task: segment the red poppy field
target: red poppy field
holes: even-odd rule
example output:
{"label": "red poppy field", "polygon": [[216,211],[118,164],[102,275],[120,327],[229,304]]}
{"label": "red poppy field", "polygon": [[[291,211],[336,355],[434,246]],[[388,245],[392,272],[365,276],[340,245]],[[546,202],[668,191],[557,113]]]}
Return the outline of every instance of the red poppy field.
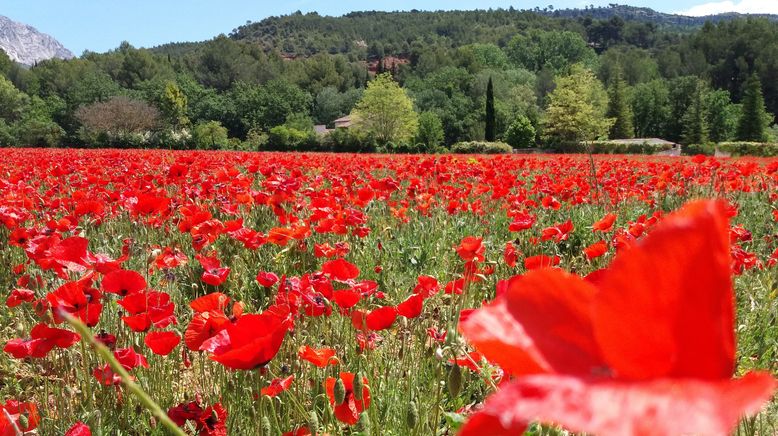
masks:
{"label": "red poppy field", "polygon": [[588,433],[602,435],[717,434],[776,435],[778,407],[773,398],[778,370],[778,160],[744,159],[557,156],[427,156],[212,152],[35,150],[7,149],[0,152],[0,285],[5,303],[0,313],[0,402],[0,435],[43,434],[338,435],[488,435]]}

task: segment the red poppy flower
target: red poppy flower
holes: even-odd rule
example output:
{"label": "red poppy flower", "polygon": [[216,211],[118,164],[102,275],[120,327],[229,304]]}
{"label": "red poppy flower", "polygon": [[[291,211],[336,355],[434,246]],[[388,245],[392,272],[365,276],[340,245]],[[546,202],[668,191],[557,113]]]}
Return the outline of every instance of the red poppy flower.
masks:
{"label": "red poppy flower", "polygon": [[321,270],[324,273],[329,275],[333,280],[344,281],[354,279],[359,276],[360,272],[359,268],[355,265],[350,263],[343,259],[335,259],[337,260],[328,261],[323,264]]}
{"label": "red poppy flower", "polygon": [[464,356],[458,357],[455,359],[449,359],[449,363],[454,364],[461,367],[465,367],[474,372],[481,372],[479,365],[483,359],[483,357],[478,351],[473,351]]}
{"label": "red poppy flower", "polygon": [[261,271],[257,274],[256,279],[260,286],[267,287],[271,287],[277,283],[279,279],[275,273]]}
{"label": "red poppy flower", "polygon": [[344,401],[340,404],[336,404],[334,389],[337,379],[332,377],[328,377],[325,382],[325,388],[331,405],[334,409],[335,415],[338,420],[348,425],[353,425],[357,423],[359,418],[360,413],[369,408],[371,400],[367,377],[363,379],[362,399],[358,400],[354,398],[353,385],[355,374],[347,372],[340,372],[339,377],[343,382],[346,392]]}
{"label": "red poppy flower", "polygon": [[221,263],[219,259],[215,257],[210,257],[198,255],[196,257],[201,264],[204,270],[201,276],[201,280],[205,283],[214,286],[220,286],[225,282],[230,272],[230,268],[226,267],[221,267]]}
{"label": "red poppy flower", "polygon": [[384,306],[371,311],[365,317],[367,328],[374,331],[384,330],[390,328],[393,324],[397,315],[397,310],[391,306]]}
{"label": "red poppy flower", "polygon": [[269,386],[262,388],[260,394],[265,395],[271,397],[275,397],[282,393],[290,388],[293,381],[295,377],[293,374],[288,377],[283,379],[277,378],[272,380]]}
{"label": "red poppy flower", "polygon": [[329,365],[337,364],[339,361],[335,356],[336,353],[334,349],[330,348],[326,348],[314,349],[307,345],[299,347],[298,354],[300,358],[307,361],[320,368],[323,368]]}
{"label": "red poppy flower", "polygon": [[483,238],[478,238],[473,236],[469,236],[464,238],[456,248],[456,251],[462,260],[469,262],[475,260],[482,263],[484,260],[485,247],[483,245]]}
{"label": "red poppy flower", "polygon": [[438,281],[436,278],[429,276],[422,275],[417,278],[417,284],[414,289],[413,292],[417,294],[421,294],[424,298],[428,298],[435,294],[439,291],[440,286]]}
{"label": "red poppy flower", "polygon": [[81,421],[77,422],[67,430],[64,436],[91,436],[92,434],[90,428]]}
{"label": "red poppy flower", "polygon": [[503,256],[506,265],[512,268],[517,265],[518,258],[521,253],[516,249],[515,245],[511,242],[507,242],[504,249]]}
{"label": "red poppy flower", "polygon": [[61,310],[79,319],[89,327],[93,327],[98,323],[102,309],[101,299],[102,297],[100,291],[91,287],[91,277],[87,276],[77,281],[66,283],[58,288],[53,292],[48,294],[46,298],[51,307],[55,322],[60,323],[64,321],[60,313]]}
{"label": "red poppy flower", "polygon": [[261,367],[269,363],[279,350],[286,334],[291,325],[290,320],[275,313],[271,310],[267,310],[261,314],[244,315],[214,336],[202,343],[199,349],[212,353],[210,358],[229,368],[247,370]]}
{"label": "red poppy flower", "polygon": [[612,213],[608,213],[600,220],[594,223],[592,227],[594,231],[609,232],[612,228],[617,218],[617,215]]}
{"label": "red poppy flower", "polygon": [[[14,435],[18,434],[16,429],[26,433],[36,429],[40,421],[40,416],[38,412],[37,407],[33,402],[21,402],[14,400],[7,400],[4,404],[0,404],[0,435]],[[23,423],[22,416],[26,417],[26,425]]]}
{"label": "red poppy flower", "polygon": [[617,256],[611,266],[593,283],[559,270],[546,269],[511,278],[505,293],[460,324],[463,334],[487,358],[517,378],[485,402],[485,408],[462,430],[464,435],[523,430],[529,421],[552,422],[576,431],[607,435],[700,433],[705,434],[728,434],[742,415],[756,412],[771,396],[776,384],[771,374],[751,374],[739,380],[731,380],[735,362],[734,303],[729,258],[729,237],[725,204],[717,202],[695,202],[665,219],[656,229],[634,247]]}
{"label": "red poppy flower", "polygon": [[13,339],[7,342],[3,350],[17,359],[28,358],[43,358],[55,347],[64,349],[68,348],[76,343],[80,340],[80,336],[73,332],[62,329],[53,328],[41,323],[32,328],[30,335],[30,339]]}
{"label": "red poppy flower", "polygon": [[106,275],[103,279],[101,285],[103,292],[125,296],[129,294],[138,292],[145,289],[147,285],[146,281],[142,275],[135,271],[129,270],[116,270]]}
{"label": "red poppy flower", "polygon": [[171,353],[176,346],[180,343],[181,337],[177,333],[170,331],[155,331],[147,333],[144,339],[144,342],[154,354],[165,356]]}
{"label": "red poppy flower", "polygon": [[33,290],[21,288],[17,288],[12,291],[10,295],[6,301],[6,305],[10,308],[19,306],[24,302],[33,302],[35,299],[35,294]]}
{"label": "red poppy flower", "polygon": [[[223,294],[217,292],[201,297],[190,302],[190,306],[196,313],[187,327],[184,336],[184,340],[188,349],[195,351],[200,350],[200,347],[204,341],[214,336],[228,326],[232,321],[225,313],[225,309],[229,304],[230,298]],[[236,320],[242,313],[242,307],[237,302],[233,306],[233,316]]]}
{"label": "red poppy flower", "polygon": [[397,305],[397,313],[402,316],[409,319],[417,318],[421,313],[423,309],[423,303],[424,299],[421,294],[412,294],[402,302]]}
{"label": "red poppy flower", "polygon": [[589,246],[583,249],[585,256],[590,260],[603,256],[607,252],[608,248],[607,243],[601,239],[600,241],[596,242]]}
{"label": "red poppy flower", "polygon": [[531,229],[537,219],[536,216],[529,214],[521,213],[514,216],[513,220],[509,226],[509,232],[519,232],[525,230]]}
{"label": "red poppy flower", "polygon": [[167,413],[171,420],[181,427],[184,427],[188,421],[193,421],[199,436],[227,436],[227,430],[226,426],[227,412],[220,403],[216,403],[212,406],[204,408],[197,402],[184,403],[170,409]]}
{"label": "red poppy flower", "polygon": [[571,220],[569,220],[564,223],[550,227],[542,229],[542,235],[541,240],[545,241],[553,239],[557,243],[564,241],[568,239],[569,235],[574,229],[574,227]]}
{"label": "red poppy flower", "polygon": [[362,297],[360,293],[352,289],[348,289],[344,290],[333,291],[333,300],[337,305],[343,309],[348,309],[353,307],[358,304]]}
{"label": "red poppy flower", "polygon": [[559,265],[560,261],[561,260],[559,256],[554,256],[538,255],[536,256],[528,257],[524,259],[524,263],[525,269],[529,270],[533,270],[553,266]]}
{"label": "red poppy flower", "polygon": [[152,325],[157,328],[164,328],[172,323],[176,323],[176,319],[174,315],[175,304],[171,301],[169,294],[157,291],[131,293],[118,301],[119,305],[129,312],[129,316],[123,316],[122,321],[134,331],[139,332],[146,332]]}

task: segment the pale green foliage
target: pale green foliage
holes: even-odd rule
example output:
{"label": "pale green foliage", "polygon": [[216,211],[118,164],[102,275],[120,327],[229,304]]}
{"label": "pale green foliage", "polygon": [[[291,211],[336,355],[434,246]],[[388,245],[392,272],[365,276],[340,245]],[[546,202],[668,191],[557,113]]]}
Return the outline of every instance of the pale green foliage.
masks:
{"label": "pale green foliage", "polygon": [[222,126],[218,121],[208,121],[196,125],[194,129],[193,139],[195,144],[198,149],[215,149],[228,144],[228,134],[227,129]]}
{"label": "pale green foliage", "polygon": [[419,123],[418,116],[414,110],[412,101],[407,94],[392,78],[390,74],[381,74],[371,81],[351,115],[357,130],[373,135],[380,144],[386,144],[390,142],[405,142],[410,140],[417,134]]}
{"label": "pale green foliage", "polygon": [[535,129],[530,120],[530,119],[523,115],[519,115],[513,123],[508,127],[504,138],[505,142],[515,148],[528,148],[534,146],[536,133]]}
{"label": "pale green foliage", "polygon": [[416,142],[426,145],[430,150],[441,145],[443,141],[444,137],[443,125],[439,117],[434,112],[423,112],[419,117],[419,126],[418,133],[416,137]]}
{"label": "pale green foliage", "polygon": [[29,97],[14,86],[9,80],[4,77],[0,76],[0,118],[1,118],[7,121],[14,121],[20,118],[24,109],[29,103]]}
{"label": "pale green foliage", "polygon": [[557,87],[549,96],[550,102],[543,119],[543,135],[549,143],[574,143],[602,138],[607,136],[614,120],[606,117],[608,97],[604,88],[591,71],[581,65],[576,65],[571,68],[571,73],[556,80]]}
{"label": "pale green foliage", "polygon": [[161,109],[168,122],[175,127],[182,127],[189,124],[189,120],[186,115],[188,104],[188,99],[180,87],[174,82],[171,81],[166,83],[160,103]]}

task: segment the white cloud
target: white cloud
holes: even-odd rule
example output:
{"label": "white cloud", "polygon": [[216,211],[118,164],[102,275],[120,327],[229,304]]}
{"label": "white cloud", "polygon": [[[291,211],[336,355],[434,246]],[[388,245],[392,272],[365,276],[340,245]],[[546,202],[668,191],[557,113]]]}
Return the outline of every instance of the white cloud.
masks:
{"label": "white cloud", "polygon": [[694,6],[687,10],[677,12],[678,14],[690,16],[703,16],[729,12],[761,14],[778,14],[778,0],[749,0],[731,1],[723,1],[709,2]]}

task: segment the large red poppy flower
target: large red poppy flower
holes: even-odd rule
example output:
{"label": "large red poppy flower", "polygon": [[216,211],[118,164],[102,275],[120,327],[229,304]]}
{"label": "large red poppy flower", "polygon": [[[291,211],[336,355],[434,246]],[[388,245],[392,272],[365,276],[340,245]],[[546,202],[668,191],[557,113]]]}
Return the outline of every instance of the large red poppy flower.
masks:
{"label": "large red poppy flower", "polygon": [[334,409],[335,415],[338,420],[349,425],[357,424],[360,413],[369,408],[371,400],[367,377],[363,377],[362,400],[357,400],[354,396],[354,382],[355,374],[347,372],[340,372],[339,377],[343,382],[346,392],[344,401],[340,404],[336,404],[336,399],[334,394],[334,390],[337,379],[332,377],[328,377],[325,382],[325,389],[331,405]]}
{"label": "large red poppy flower", "polygon": [[291,325],[291,321],[287,318],[268,310],[260,314],[244,315],[211,338],[202,343],[199,349],[212,353],[210,358],[229,368],[234,369],[248,370],[264,366],[276,355],[281,346],[287,331]]}
{"label": "large red poppy flower", "polygon": [[602,219],[594,223],[592,227],[594,231],[608,232],[611,230],[617,218],[617,214],[610,213],[605,215]]}
{"label": "large red poppy flower", "polygon": [[103,292],[115,294],[123,296],[141,291],[145,289],[147,285],[146,281],[142,275],[135,271],[129,270],[116,270],[106,275],[101,282],[101,287]]}
{"label": "large red poppy flower", "polygon": [[204,408],[197,402],[192,402],[180,404],[168,410],[167,413],[171,420],[181,427],[185,426],[188,421],[193,421],[196,430],[199,436],[227,436],[226,422],[227,416],[227,412],[224,408],[221,403],[216,403],[212,406]]}
{"label": "large red poppy flower", "polygon": [[398,314],[406,318],[410,319],[417,318],[421,313],[423,309],[423,303],[424,299],[421,294],[412,294],[402,302],[398,304],[396,308]]}
{"label": "large red poppy flower", "polygon": [[478,238],[473,236],[469,236],[464,238],[456,248],[456,250],[461,259],[467,262],[475,260],[483,263],[484,259],[485,248],[483,244],[483,238]]}
{"label": "large red poppy flower", "polygon": [[357,266],[343,259],[338,259],[325,262],[322,266],[321,271],[329,275],[332,279],[340,281],[346,281],[350,279],[354,279],[359,276],[360,271]]}
{"label": "large red poppy flower", "polygon": [[[190,307],[196,312],[185,332],[184,339],[187,348],[194,351],[200,350],[200,347],[204,341],[214,336],[228,326],[232,321],[225,313],[225,311],[230,302],[230,298],[221,293],[212,293],[190,302]],[[233,318],[236,319],[242,314],[242,306],[239,302],[233,305]]]}
{"label": "large red poppy flower", "polygon": [[3,350],[18,359],[26,358],[30,357],[35,358],[44,358],[54,347],[63,348],[68,348],[80,340],[80,336],[76,333],[67,330],[50,327],[42,323],[37,325],[31,330],[30,339],[13,339],[7,342]]}
{"label": "large red poppy flower", "polygon": [[146,292],[138,292],[126,296],[122,299],[118,301],[119,305],[129,312],[129,316],[123,316],[121,320],[134,331],[139,332],[144,332],[153,326],[159,328],[164,328],[172,323],[176,323],[176,319],[174,315],[175,304],[171,301],[169,294],[157,291],[150,291]]}
{"label": "large red poppy flower", "polygon": [[91,276],[87,276],[77,281],[65,283],[53,292],[48,294],[46,298],[51,307],[54,319],[58,324],[64,321],[61,312],[67,313],[79,319],[91,328],[98,323],[103,308],[101,301],[102,296],[100,291],[91,287]]}
{"label": "large red poppy flower", "polygon": [[306,345],[299,347],[298,354],[300,358],[307,361],[320,368],[323,368],[329,365],[338,363],[338,360],[335,356],[336,353],[334,349],[330,348],[324,348],[316,349]]}
{"label": "large red poppy flower", "polygon": [[171,353],[180,342],[181,338],[176,332],[168,331],[155,331],[147,333],[144,339],[144,343],[149,347],[154,354],[166,356]]}
{"label": "large red poppy flower", "polygon": [[365,316],[366,325],[368,329],[376,331],[388,329],[392,326],[397,316],[397,310],[391,306],[384,306],[371,311]]}
{"label": "large red poppy flower", "polygon": [[459,325],[464,335],[487,358],[517,378],[486,401],[485,408],[464,427],[462,435],[516,433],[533,421],[556,423],[577,432],[589,432],[604,435],[681,434],[727,434],[742,415],[755,412],[772,394],[776,381],[768,374],[753,374],[731,381],[735,362],[734,307],[730,268],[728,227],[725,204],[714,202],[695,202],[669,217],[642,241],[617,257],[611,266],[597,276],[596,284],[558,270],[544,268],[510,280],[506,291],[491,304],[477,311]]}

